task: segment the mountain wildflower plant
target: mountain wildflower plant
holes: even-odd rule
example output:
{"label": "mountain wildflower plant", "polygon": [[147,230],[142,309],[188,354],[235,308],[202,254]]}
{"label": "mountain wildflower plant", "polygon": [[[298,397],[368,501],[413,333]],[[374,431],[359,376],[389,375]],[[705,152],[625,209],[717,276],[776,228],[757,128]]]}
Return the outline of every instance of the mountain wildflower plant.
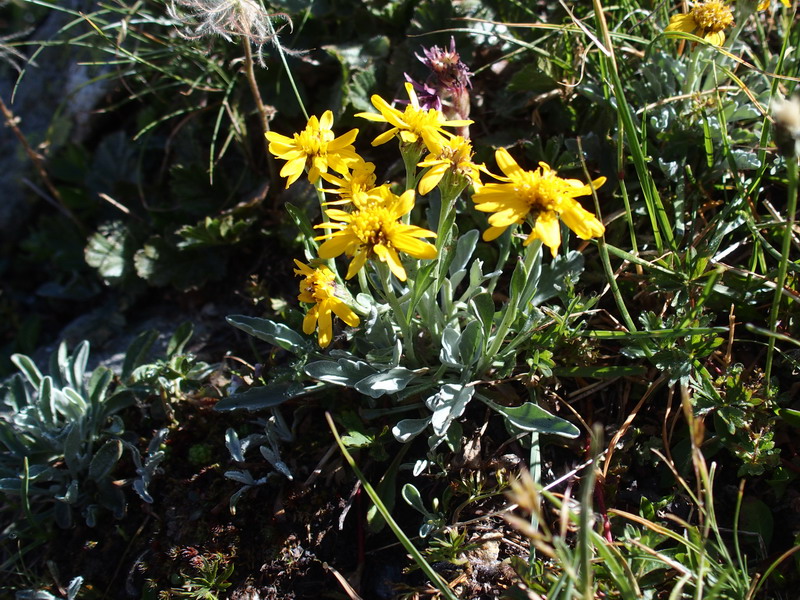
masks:
{"label": "mountain wildflower plant", "polygon": [[[579,433],[578,427],[538,406],[534,395],[512,406],[497,396],[493,382],[539,370],[540,358],[545,372],[558,324],[537,306],[566,288],[565,277],[574,281],[582,269],[583,259],[575,250],[561,254],[560,220],[585,240],[604,235],[603,223],[574,199],[591,194],[606,181],[602,176],[589,183],[562,178],[542,163],[536,171],[524,171],[503,147],[495,153],[503,175],[492,175],[495,184],[480,180],[490,172],[475,160],[470,140],[447,129],[470,126],[471,119],[448,119],[440,109],[421,107],[411,82],[405,85],[410,102],[401,111],[376,94],[371,99],[378,113],[362,113],[356,116],[389,127],[372,140],[373,147],[396,138],[406,167],[406,179],[375,186],[381,167],[358,155],[355,129],[337,138],[330,111],[291,137],[269,133],[270,152],[286,162],[281,172],[292,184],[305,174],[320,196],[323,222],[311,223],[304,211],[288,210],[305,238],[305,260],[295,259],[295,273],[301,277],[299,301],[311,305],[302,321],[302,333],[273,320],[240,315],[228,317],[231,324],[297,355],[297,380],[287,389],[285,381],[266,382],[264,393],[285,400],[327,387],[345,386],[361,394],[373,415],[395,415],[392,434],[403,443],[427,431],[431,450],[443,442],[455,449],[462,443],[460,419],[471,400],[482,402],[505,419],[509,431],[553,434],[574,439]],[[492,212],[484,241],[497,245],[497,264],[489,266],[477,251],[481,233],[469,223],[486,222],[480,212]],[[251,400],[244,392],[221,401],[219,410],[246,407]],[[527,238],[501,233],[525,220],[534,228]],[[542,243],[550,248],[553,264],[543,263]],[[493,292],[501,285],[504,302],[498,306]],[[317,329],[316,345],[306,338]]]}

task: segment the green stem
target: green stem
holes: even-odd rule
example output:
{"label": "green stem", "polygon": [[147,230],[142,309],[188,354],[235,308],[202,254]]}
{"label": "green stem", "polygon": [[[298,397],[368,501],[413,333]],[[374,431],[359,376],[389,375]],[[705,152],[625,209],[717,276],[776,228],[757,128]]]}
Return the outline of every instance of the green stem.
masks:
{"label": "green stem", "polygon": [[[511,299],[506,307],[501,322],[496,331],[493,339],[476,372],[481,373],[488,369],[493,359],[497,354],[504,341],[510,327],[516,318],[519,308],[518,304],[520,299],[519,296]],[[530,275],[535,258],[541,250],[542,241],[536,238],[526,249],[526,253],[523,266],[526,276]]]}
{"label": "green stem", "polygon": [[[775,290],[769,318],[770,332],[775,334],[777,330],[778,314],[786,276],[793,229],[795,221],[795,215],[797,208],[798,186],[798,161],[796,156],[787,157],[787,170],[788,186],[787,211],[780,263],[779,264]],[[771,375],[776,339],[774,335],[769,338],[766,361],[765,372],[766,379],[768,386]]]}
{"label": "green stem", "polygon": [[[303,114],[307,121],[309,119],[309,115],[307,111],[291,72],[285,53],[281,45],[276,41],[275,45],[289,80],[291,86]],[[277,32],[274,28],[270,19],[266,20],[269,35],[274,37],[277,41]]]}
{"label": "green stem", "polygon": [[394,320],[399,326],[401,335],[403,339],[403,348],[412,366],[417,364],[412,336],[412,328],[408,320],[410,320],[403,310],[395,293],[391,280],[391,273],[388,266],[380,261],[375,261],[374,263],[383,287],[383,294],[385,299],[390,306],[396,317]]}

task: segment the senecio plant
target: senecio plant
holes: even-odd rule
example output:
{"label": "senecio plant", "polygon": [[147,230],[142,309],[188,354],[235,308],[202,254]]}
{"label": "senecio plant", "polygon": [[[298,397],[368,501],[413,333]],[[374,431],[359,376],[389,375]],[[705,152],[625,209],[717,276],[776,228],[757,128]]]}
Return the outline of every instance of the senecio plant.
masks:
{"label": "senecio plant", "polygon": [[[492,390],[491,381],[548,370],[552,319],[536,306],[569,286],[582,270],[582,256],[573,251],[561,256],[563,223],[583,241],[603,235],[603,223],[576,199],[591,196],[606,180],[601,176],[590,183],[563,178],[543,162],[532,170],[523,169],[504,147],[494,152],[500,174],[476,162],[468,136],[469,72],[451,44],[450,49],[428,48],[421,59],[433,72],[425,84],[405,83],[408,100],[400,110],[376,94],[370,99],[377,112],[363,112],[356,116],[389,127],[371,142],[375,147],[397,139],[406,170],[405,187],[376,183],[376,165],[361,157],[355,147],[358,129],[336,136],[331,110],[310,118],[305,129],[290,137],[274,132],[266,133],[271,154],[285,162],[280,172],[289,188],[305,175],[316,188],[325,219],[312,227],[298,210],[289,210],[305,235],[306,260],[295,259],[301,302],[309,306],[299,333],[271,320],[232,316],[228,322],[299,355],[305,361],[298,378],[352,388],[369,399],[373,415],[412,413],[395,424],[393,434],[405,443],[430,427],[431,448],[444,441],[456,448],[462,435],[458,419],[471,399],[478,399],[504,416],[510,431],[544,431],[571,437],[578,436],[577,428],[530,402],[508,407]],[[251,402],[242,393],[224,400],[219,408],[262,408],[320,388],[277,381],[265,390],[249,390]],[[480,232],[462,225],[485,219],[469,209],[488,214],[482,240],[497,245],[497,263],[489,268],[475,253]],[[497,306],[494,297],[500,283],[508,281],[505,306]],[[544,265],[541,246],[549,248],[553,261]],[[376,403],[381,396],[390,396],[393,406]],[[305,338],[315,332],[318,350]],[[509,262],[512,266],[510,279],[502,277]],[[338,258],[349,261],[340,273]],[[338,336],[339,322],[346,326]]]}

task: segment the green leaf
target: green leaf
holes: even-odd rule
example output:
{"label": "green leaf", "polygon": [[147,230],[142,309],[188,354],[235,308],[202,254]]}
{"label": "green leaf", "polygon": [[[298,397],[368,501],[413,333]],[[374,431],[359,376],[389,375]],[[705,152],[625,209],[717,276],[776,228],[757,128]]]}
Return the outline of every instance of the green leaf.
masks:
{"label": "green leaf", "polygon": [[358,392],[376,399],[382,395],[395,393],[404,389],[407,385],[415,376],[414,372],[402,367],[397,367],[384,371],[370,375],[359,381],[353,386]]}
{"label": "green leaf", "polygon": [[404,419],[399,421],[392,429],[392,433],[397,440],[402,443],[405,443],[411,440],[421,433],[431,422],[431,417],[418,419]]}
{"label": "green leaf", "polygon": [[90,463],[88,473],[89,477],[96,482],[103,481],[111,472],[116,465],[122,455],[123,447],[121,441],[117,439],[113,439],[107,441],[95,454]]}
{"label": "green leaf", "polygon": [[475,387],[458,384],[444,384],[439,391],[425,400],[426,405],[432,411],[431,424],[436,435],[440,437],[446,435],[452,421],[460,417],[474,394]]}
{"label": "green leaf", "polygon": [[41,373],[31,358],[25,355],[19,354],[14,354],[10,357],[13,362],[33,387],[38,389],[41,385],[42,377]]}
{"label": "green leaf", "polygon": [[170,339],[167,348],[167,356],[171,358],[172,357],[183,352],[186,344],[189,342],[194,332],[194,326],[189,320],[179,325]]}
{"label": "green leaf", "polygon": [[306,354],[309,350],[308,340],[286,325],[262,318],[251,317],[242,315],[233,315],[226,318],[227,322],[253,336],[298,355]]}
{"label": "green leaf", "polygon": [[89,239],[84,252],[86,263],[97,270],[100,276],[109,284],[114,284],[124,279],[130,270],[134,251],[131,245],[129,232],[121,221],[115,221],[103,224],[97,230]]}
{"label": "green leaf", "polygon": [[406,483],[401,490],[401,495],[407,504],[419,512],[426,516],[431,513],[426,508],[421,498],[421,496],[417,488],[412,483]]}
{"label": "green leaf", "polygon": [[527,402],[518,407],[505,407],[497,404],[479,395],[479,398],[505,417],[507,421],[517,428],[522,430],[549,434],[569,438],[577,438],[580,434],[580,429],[568,421],[554,415],[532,403]]}
{"label": "green leaf", "polygon": [[476,247],[479,236],[478,230],[474,229],[465,233],[459,237],[448,272],[453,286],[456,287],[464,276],[466,267],[473,254]]}
{"label": "green leaf", "polygon": [[46,376],[41,381],[38,391],[38,408],[44,422],[51,426],[55,426],[55,411],[53,405],[53,383],[50,376]]}
{"label": "green leaf", "polygon": [[242,409],[253,411],[275,407],[296,396],[301,395],[304,389],[302,385],[296,382],[279,382],[264,386],[251,388],[244,392],[230,395],[220,400],[214,407],[216,411],[228,411]]}
{"label": "green leaf", "polygon": [[490,335],[493,323],[495,308],[494,302],[491,294],[487,292],[482,292],[473,297],[470,302],[472,306],[473,312],[480,321],[483,326],[483,331],[486,338]]}
{"label": "green leaf", "polygon": [[462,332],[459,342],[458,348],[460,359],[460,363],[466,366],[472,365],[480,359],[483,352],[484,338],[482,332],[482,324],[476,320],[469,322]]}
{"label": "green leaf", "polygon": [[460,340],[461,335],[455,324],[449,324],[442,333],[441,344],[441,350],[439,356],[441,363],[448,366],[459,368],[463,366],[459,359],[459,349],[458,345]]}
{"label": "green leaf", "polygon": [[84,389],[84,377],[90,351],[90,345],[88,341],[84,340],[76,347],[72,355],[68,361],[67,382],[70,386],[76,390]]}
{"label": "green leaf", "polygon": [[152,346],[158,338],[158,332],[154,330],[149,330],[141,333],[135,338],[128,348],[124,359],[120,376],[123,381],[127,381],[131,376],[134,370],[144,363]]}
{"label": "green leaf", "polygon": [[306,374],[315,379],[340,386],[355,387],[357,383],[369,376],[375,374],[376,370],[368,364],[362,361],[356,361],[345,358],[340,358],[336,362],[328,360],[315,361],[307,364],[304,369]]}

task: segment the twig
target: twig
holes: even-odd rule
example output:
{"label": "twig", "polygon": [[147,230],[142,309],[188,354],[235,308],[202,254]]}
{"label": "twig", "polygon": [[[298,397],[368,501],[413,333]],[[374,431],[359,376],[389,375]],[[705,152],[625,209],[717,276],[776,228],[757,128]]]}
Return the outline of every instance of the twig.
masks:
{"label": "twig", "polygon": [[83,232],[85,228],[65,204],[60,193],[50,179],[45,169],[43,157],[30,146],[27,139],[18,126],[18,120],[0,96],[0,111],[2,111],[6,124],[12,131],[19,141],[54,200],[56,201],[59,209]]}

